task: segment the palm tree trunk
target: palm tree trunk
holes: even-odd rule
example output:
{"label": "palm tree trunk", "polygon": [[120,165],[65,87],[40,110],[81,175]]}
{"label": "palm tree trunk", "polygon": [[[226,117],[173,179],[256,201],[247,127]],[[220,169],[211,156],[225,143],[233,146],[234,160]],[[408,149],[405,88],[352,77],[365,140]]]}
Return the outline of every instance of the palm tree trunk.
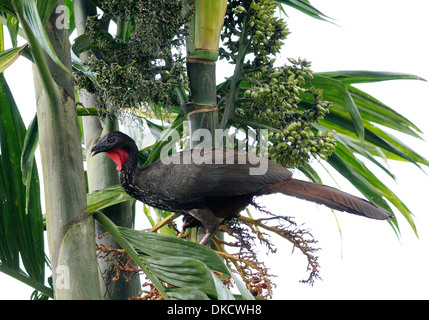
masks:
{"label": "palm tree trunk", "polygon": [[[42,50],[35,36],[24,18],[22,2],[18,0],[13,0],[13,4],[30,46],[37,71],[35,75],[35,87],[37,98],[37,110],[39,130],[39,138],[42,164],[46,207],[46,220],[53,275],[54,294],[56,299],[100,299],[100,293],[97,262],[95,252],[94,218],[88,215],[85,188],[85,181],[80,139],[73,88],[73,80],[70,74],[58,67]],[[57,16],[53,12],[48,23],[50,27],[46,31],[51,42],[62,62],[71,70],[70,50],[67,29],[56,29],[56,23]],[[64,5],[63,1],[58,1],[58,5]]]}
{"label": "palm tree trunk", "polygon": [[[218,126],[218,116],[216,90],[216,83],[215,70],[216,66],[214,61],[192,58],[187,58],[187,64],[188,76],[190,81],[191,95],[190,93],[191,102],[182,107],[187,115],[190,127],[190,132],[191,136],[198,129],[205,129],[211,132],[211,137],[214,137],[215,130]],[[191,140],[191,146],[192,148],[202,141],[198,140]],[[213,146],[214,141],[210,144]]]}
{"label": "palm tree trunk", "polygon": [[[188,76],[190,83],[190,102],[181,107],[187,115],[190,127],[189,131],[191,138],[191,148],[198,147],[198,144],[203,143],[204,147],[215,147],[215,129],[219,127],[216,89],[216,62],[218,57],[219,41],[221,29],[223,25],[227,2],[227,0],[193,0],[195,7],[194,17],[190,23],[190,34],[187,38],[187,66]],[[196,229],[190,228],[191,239],[195,241],[200,241],[205,233],[203,228]],[[204,137],[200,136],[196,131],[200,129],[208,130],[210,133],[211,141],[203,141]],[[192,236],[196,234],[196,239]]]}
{"label": "palm tree trunk", "polygon": [[191,136],[194,131],[198,129],[208,129],[214,138],[214,130],[218,128],[218,117],[216,87],[216,63],[218,56],[220,34],[223,24],[227,4],[227,0],[194,0],[193,3],[195,7],[195,12],[193,18],[190,23],[190,34],[187,38],[186,43],[188,56],[187,57],[187,68],[191,92],[190,96],[191,102],[183,106],[183,109],[187,115],[191,126],[190,130]]}

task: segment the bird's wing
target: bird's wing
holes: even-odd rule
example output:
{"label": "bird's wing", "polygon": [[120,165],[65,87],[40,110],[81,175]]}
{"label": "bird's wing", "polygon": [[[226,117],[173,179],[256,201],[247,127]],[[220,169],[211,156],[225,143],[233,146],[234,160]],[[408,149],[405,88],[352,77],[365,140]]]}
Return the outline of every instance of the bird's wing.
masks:
{"label": "bird's wing", "polygon": [[169,199],[176,205],[190,208],[216,198],[242,195],[255,193],[277,182],[290,178],[293,174],[283,167],[265,158],[261,158],[251,154],[229,150],[204,150],[201,154],[193,156],[189,150],[171,156],[155,163],[149,172],[151,185],[164,199]]}

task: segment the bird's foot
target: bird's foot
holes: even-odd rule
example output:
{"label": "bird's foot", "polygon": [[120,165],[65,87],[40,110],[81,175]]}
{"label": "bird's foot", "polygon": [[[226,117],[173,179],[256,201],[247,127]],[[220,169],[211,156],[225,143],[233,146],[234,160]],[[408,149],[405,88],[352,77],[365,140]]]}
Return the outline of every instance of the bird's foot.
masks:
{"label": "bird's foot", "polygon": [[203,245],[207,243],[210,239],[216,232],[219,225],[219,223],[216,217],[213,213],[212,211],[205,207],[202,207],[197,209],[193,209],[189,211],[189,215],[190,215],[201,223],[206,230],[206,233],[203,238],[199,243]]}
{"label": "bird's foot", "polygon": [[212,237],[215,233],[217,231],[210,233],[206,233],[203,238],[199,243],[199,244],[203,245],[207,244],[207,243]]}
{"label": "bird's foot", "polygon": [[195,218],[192,216],[184,216],[183,218],[183,222],[182,229],[185,230],[188,228],[196,227],[201,225],[200,221],[199,221]]}

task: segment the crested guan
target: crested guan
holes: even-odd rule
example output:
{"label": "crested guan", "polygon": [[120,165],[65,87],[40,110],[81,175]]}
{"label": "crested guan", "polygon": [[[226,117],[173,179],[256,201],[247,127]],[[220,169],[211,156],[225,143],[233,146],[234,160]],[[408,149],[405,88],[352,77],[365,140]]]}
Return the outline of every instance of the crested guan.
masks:
{"label": "crested guan", "polygon": [[[182,214],[188,214],[200,221],[207,231],[200,243],[205,244],[217,230],[219,219],[229,218],[243,210],[251,203],[254,197],[270,194],[279,193],[325,205],[333,209],[347,212],[374,219],[384,220],[393,216],[385,210],[365,200],[328,186],[293,179],[290,171],[278,164],[264,158],[259,158],[254,155],[230,150],[189,150],[174,154],[168,157],[144,167],[138,166],[138,149],[134,141],[124,133],[117,131],[105,134],[91,150],[93,156],[104,151],[117,165],[116,169],[120,171],[120,183],[126,193],[150,206],[157,208]],[[250,174],[249,170],[256,167],[255,163],[259,163],[257,159],[266,161],[267,166],[265,174]],[[192,157],[191,152],[198,152],[197,156],[212,160],[205,163],[197,163],[188,160]]]}

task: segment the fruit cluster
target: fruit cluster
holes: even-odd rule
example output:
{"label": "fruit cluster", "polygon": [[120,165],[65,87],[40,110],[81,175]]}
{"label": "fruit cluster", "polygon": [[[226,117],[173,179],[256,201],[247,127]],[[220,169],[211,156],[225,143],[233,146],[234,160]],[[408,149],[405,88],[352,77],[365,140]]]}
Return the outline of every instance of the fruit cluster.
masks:
{"label": "fruit cluster", "polygon": [[[289,33],[285,21],[276,16],[277,2],[270,0],[233,0],[229,2],[222,39],[224,43],[224,49],[220,51],[222,58],[233,61],[237,67],[232,77],[240,78],[235,80],[239,87],[235,102],[235,117],[247,119],[252,122],[251,126],[259,125],[264,128],[270,128],[269,140],[270,138],[269,158],[287,167],[297,167],[309,161],[311,156],[317,158],[326,159],[335,150],[335,141],[332,132],[321,132],[316,129],[316,124],[320,122],[329,111],[329,102],[322,100],[322,92],[311,87],[313,73],[310,68],[310,63],[302,59],[289,59],[290,65],[276,66],[276,57],[283,43]],[[220,90],[231,90],[231,86],[223,86]],[[220,110],[223,106],[221,99]]]}
{"label": "fruit cluster", "polygon": [[[186,82],[186,70],[184,66],[184,59],[180,54],[183,50],[187,31],[185,25],[189,21],[192,10],[185,4],[185,0],[172,1],[168,0],[149,1],[129,0],[114,1],[110,0],[99,0],[98,4],[104,12],[103,18],[93,17],[87,20],[86,33],[95,54],[86,63],[88,70],[94,75],[95,81],[88,81],[82,74],[77,75],[78,86],[98,95],[109,112],[117,114],[128,108],[146,108],[154,105],[167,107],[177,103],[173,88],[176,83]],[[103,28],[103,23],[107,16],[118,24],[125,23],[126,31],[121,37],[114,37]]]}
{"label": "fruit cluster", "polygon": [[335,148],[335,142],[332,132],[327,131],[323,133],[314,129],[314,124],[322,120],[329,111],[329,103],[322,100],[321,92],[306,88],[306,81],[312,77],[308,62],[301,60],[296,61],[290,58],[291,66],[285,66],[266,71],[253,76],[259,81],[245,90],[240,107],[241,112],[258,121],[272,127],[269,137],[272,144],[269,150],[269,158],[287,167],[296,167],[309,161],[310,156],[326,159],[331,155]]}

